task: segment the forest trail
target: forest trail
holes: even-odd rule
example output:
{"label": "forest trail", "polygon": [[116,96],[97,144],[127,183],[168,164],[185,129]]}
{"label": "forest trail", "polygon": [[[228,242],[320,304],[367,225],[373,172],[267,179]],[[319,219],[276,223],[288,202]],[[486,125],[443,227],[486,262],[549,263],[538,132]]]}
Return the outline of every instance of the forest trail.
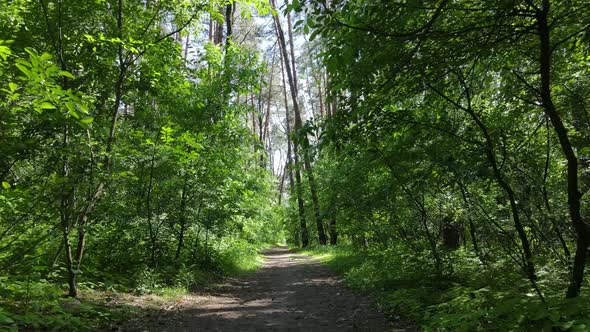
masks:
{"label": "forest trail", "polygon": [[146,329],[152,331],[334,331],[390,331],[394,329],[387,321],[371,304],[368,298],[359,295],[342,285],[341,280],[317,260],[309,256],[295,253],[287,248],[277,247],[264,252],[265,260],[264,265],[255,273],[239,278],[232,278],[214,288],[202,301],[180,311],[170,312],[175,317],[160,316]]}

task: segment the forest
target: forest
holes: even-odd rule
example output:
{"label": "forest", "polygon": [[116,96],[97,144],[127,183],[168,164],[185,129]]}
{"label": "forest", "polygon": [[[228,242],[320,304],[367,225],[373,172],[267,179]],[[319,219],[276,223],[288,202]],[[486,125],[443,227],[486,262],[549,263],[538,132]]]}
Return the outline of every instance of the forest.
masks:
{"label": "forest", "polygon": [[590,260],[590,31],[590,2],[575,0],[0,0],[0,331],[94,331],[112,329],[132,317],[141,320],[148,310],[132,301],[152,301],[155,308],[204,290],[227,277],[254,275],[265,265],[262,250],[280,245],[313,257],[342,277],[347,287],[371,297],[391,324],[427,331],[590,331],[590,279],[585,268]]}

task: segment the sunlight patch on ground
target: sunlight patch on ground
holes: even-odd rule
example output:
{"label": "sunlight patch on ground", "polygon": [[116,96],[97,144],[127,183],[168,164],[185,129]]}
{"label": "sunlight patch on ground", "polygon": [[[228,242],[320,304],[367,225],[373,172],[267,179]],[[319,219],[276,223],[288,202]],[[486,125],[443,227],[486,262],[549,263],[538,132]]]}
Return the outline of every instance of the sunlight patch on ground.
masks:
{"label": "sunlight patch on ground", "polygon": [[124,305],[142,309],[172,310],[188,304],[194,305],[205,301],[207,296],[188,294],[178,294],[172,295],[166,294],[162,295],[154,294],[135,295],[127,293],[121,293],[98,291],[84,292],[80,297],[81,302],[88,302],[103,303],[108,306],[117,306]]}

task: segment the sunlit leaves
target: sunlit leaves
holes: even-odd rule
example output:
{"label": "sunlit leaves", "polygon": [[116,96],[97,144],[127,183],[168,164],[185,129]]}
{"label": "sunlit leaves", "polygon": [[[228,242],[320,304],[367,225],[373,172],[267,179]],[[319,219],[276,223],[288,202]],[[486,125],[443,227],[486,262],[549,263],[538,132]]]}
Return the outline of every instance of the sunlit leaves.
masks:
{"label": "sunlit leaves", "polygon": [[171,143],[175,140],[173,136],[174,131],[175,130],[170,127],[166,126],[163,126],[160,131],[161,137],[160,135],[160,139],[166,144]]}
{"label": "sunlit leaves", "polygon": [[94,119],[91,117],[85,117],[81,119],[80,122],[84,124],[88,125],[92,123]]}
{"label": "sunlit leaves", "polygon": [[[48,276],[52,282],[62,283],[66,270],[62,254],[53,267],[48,264],[66,235],[76,243],[75,232],[86,229],[92,250],[86,252],[81,267],[72,269],[86,286],[101,278],[110,279],[114,275],[121,280],[149,271],[159,279],[163,270],[193,269],[192,264],[212,263],[218,243],[246,241],[258,242],[279,237],[278,233],[262,230],[264,224],[277,224],[271,205],[275,187],[267,171],[257,168],[257,156],[251,150],[252,138],[242,118],[248,107],[233,101],[238,93],[258,92],[263,65],[255,52],[230,43],[227,47],[209,46],[201,53],[203,23],[209,20],[209,11],[217,22],[223,22],[223,9],[230,1],[208,1],[176,0],[139,2],[122,1],[122,7],[115,1],[45,1],[41,2],[17,1],[27,30],[7,29],[4,38],[17,39],[14,43],[0,43],[0,152],[0,270],[14,257],[31,248],[24,262],[15,269],[17,277],[25,276],[29,266],[39,269],[33,277]],[[244,6],[263,13],[268,7],[267,1],[240,1]],[[184,39],[190,35],[190,47],[199,51],[183,54]],[[176,260],[175,255],[182,228],[185,237]],[[1,8],[0,17],[6,17],[6,8]],[[15,224],[6,234],[4,226]],[[108,257],[107,268],[100,261]],[[87,220],[79,219],[88,210]],[[119,9],[123,20],[117,23]],[[126,277],[117,277],[125,269]]]}
{"label": "sunlit leaves", "polygon": [[38,106],[34,109],[39,113],[42,113],[44,109],[45,110],[52,110],[56,109],[56,106],[55,106],[49,102],[44,101],[37,105]]}
{"label": "sunlit leaves", "polygon": [[8,45],[9,45],[9,42],[0,40],[0,59],[1,59],[5,62],[12,53]]}

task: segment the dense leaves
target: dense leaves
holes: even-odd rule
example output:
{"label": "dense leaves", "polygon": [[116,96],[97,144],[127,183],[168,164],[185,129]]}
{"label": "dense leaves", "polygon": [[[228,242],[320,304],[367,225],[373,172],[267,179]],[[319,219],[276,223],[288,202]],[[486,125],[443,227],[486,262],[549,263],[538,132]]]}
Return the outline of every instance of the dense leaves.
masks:
{"label": "dense leaves", "polygon": [[[134,291],[137,295],[175,287],[195,289],[221,274],[255,268],[257,248],[287,238],[292,245],[321,245],[311,252],[325,254],[330,264],[346,275],[351,286],[375,293],[394,318],[406,318],[433,330],[588,330],[588,278],[585,270],[590,244],[590,117],[588,113],[590,53],[590,7],[581,0],[557,1],[387,1],[338,0],[328,1],[149,1],[120,0],[90,1],[54,0],[0,2],[0,328],[100,328],[84,320],[96,314],[117,321],[118,314],[86,303],[76,312],[62,296],[79,297],[80,293]],[[39,319],[48,312],[53,319]]]}
{"label": "dense leaves", "polygon": [[[333,115],[323,118],[317,165],[323,211],[337,226],[340,241],[368,251],[348,272],[349,280],[356,286],[388,294],[386,301],[432,328],[459,330],[488,329],[586,329],[588,323],[579,302],[564,302],[563,297],[574,298],[580,294],[587,299],[584,269],[587,259],[589,228],[587,143],[589,139],[585,105],[590,91],[580,84],[588,75],[588,5],[578,1],[340,1],[291,2],[290,8],[305,16],[300,24],[321,51],[321,60],[326,68],[330,98],[338,106]],[[507,325],[489,326],[501,321]]]}
{"label": "dense leaves", "polygon": [[[72,313],[60,298],[65,288],[70,296],[77,297],[80,290],[149,292],[165,287],[197,288],[215,276],[255,268],[259,246],[280,240],[281,234],[279,209],[273,206],[275,182],[269,171],[259,166],[253,147],[255,140],[245,121],[251,107],[235,99],[241,92],[260,90],[259,76],[266,70],[256,51],[233,43],[228,33],[225,45],[207,39],[198,26],[204,22],[220,25],[227,20],[222,11],[225,1],[1,1],[0,64],[0,155],[0,290],[0,328],[93,329],[84,319],[97,309],[107,319],[110,313],[91,307],[76,308],[82,316]],[[242,2],[243,6],[266,10],[260,2]],[[39,318],[52,313],[59,316],[56,320]]]}

